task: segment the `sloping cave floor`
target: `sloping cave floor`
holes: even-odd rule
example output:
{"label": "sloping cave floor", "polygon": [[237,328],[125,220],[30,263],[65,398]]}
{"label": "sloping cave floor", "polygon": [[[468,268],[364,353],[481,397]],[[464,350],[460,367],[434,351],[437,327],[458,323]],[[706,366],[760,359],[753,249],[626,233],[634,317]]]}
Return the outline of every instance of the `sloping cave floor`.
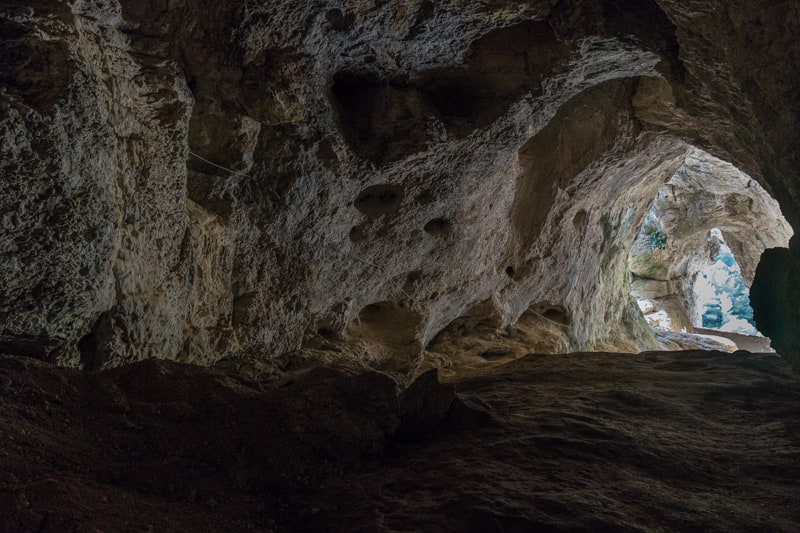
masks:
{"label": "sloping cave floor", "polygon": [[60,368],[27,358],[0,355],[0,531],[435,531],[630,530],[794,530],[800,522],[800,381],[779,356],[687,351],[617,354],[534,355],[466,375],[451,385],[438,383],[431,371],[398,396],[395,381],[382,374],[363,370],[315,368],[278,375],[194,367],[176,363],[148,361],[96,374]]}

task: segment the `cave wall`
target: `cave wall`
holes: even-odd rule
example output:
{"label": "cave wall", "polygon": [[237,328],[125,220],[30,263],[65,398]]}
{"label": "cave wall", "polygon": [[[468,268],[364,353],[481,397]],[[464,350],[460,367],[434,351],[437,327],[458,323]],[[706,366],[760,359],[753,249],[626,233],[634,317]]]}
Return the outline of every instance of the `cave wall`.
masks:
{"label": "cave wall", "polygon": [[175,141],[186,137],[192,102],[178,66],[152,45],[137,49],[126,34],[119,6],[76,3],[71,9],[61,2],[42,2],[2,7],[2,98],[0,210],[3,218],[0,240],[3,258],[0,304],[0,330],[12,349],[94,367],[97,353],[120,359],[133,359],[158,351],[172,356],[180,351],[183,340],[179,334],[187,319],[193,233],[187,217],[185,143]]}
{"label": "cave wall", "polygon": [[58,1],[2,2],[0,72],[1,204],[0,347],[68,364],[99,369],[153,356],[208,364],[228,356],[248,354],[270,357],[310,346],[346,347],[355,357],[409,368],[438,333],[477,306],[489,321],[506,328],[526,313],[560,309],[569,349],[655,347],[652,337],[629,297],[626,258],[651,199],[694,144],[739,166],[775,194],[792,225],[797,211],[797,119],[796,8],[775,2],[582,1],[492,2],[369,1],[243,2]]}

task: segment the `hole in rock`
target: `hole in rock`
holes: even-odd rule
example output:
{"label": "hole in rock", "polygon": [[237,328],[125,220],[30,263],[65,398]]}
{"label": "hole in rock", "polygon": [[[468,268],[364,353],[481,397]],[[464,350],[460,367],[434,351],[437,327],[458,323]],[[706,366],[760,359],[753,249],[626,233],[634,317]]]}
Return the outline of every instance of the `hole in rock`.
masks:
{"label": "hole in rock", "polygon": [[435,218],[426,223],[423,229],[426,233],[433,235],[446,235],[452,232],[452,226],[451,222],[446,219],[440,218]]}
{"label": "hole in rock", "polygon": [[585,210],[581,209],[575,215],[573,219],[573,224],[576,230],[583,231],[587,227],[588,223],[588,215]]}
{"label": "hole in rock", "polygon": [[419,289],[423,285],[423,281],[425,277],[423,270],[415,270],[407,273],[403,289],[407,294],[412,294]]}
{"label": "hole in rock", "polygon": [[424,206],[433,202],[437,199],[434,194],[428,191],[424,191],[415,198],[415,202],[420,205]]}
{"label": "hole in rock", "polygon": [[477,304],[455,319],[436,335],[428,344],[427,349],[437,360],[455,368],[463,364],[469,366],[474,363],[485,362],[496,364],[518,358],[530,353],[562,353],[569,350],[570,341],[568,337],[567,312],[564,307],[544,300],[531,306],[511,325],[504,325],[501,315],[493,300],[489,299]]}
{"label": "hole in rock", "polygon": [[343,136],[352,150],[360,157],[380,166],[399,160],[422,150],[428,145],[430,133],[427,124],[431,114],[427,100],[418,90],[401,80],[385,80],[371,73],[342,71],[333,76],[332,92]]}
{"label": "hole in rock", "polygon": [[433,2],[429,0],[424,0],[420,5],[414,22],[409,31],[408,38],[411,39],[417,36],[421,31],[425,22],[432,18],[435,13],[435,6]]}
{"label": "hole in rock", "polygon": [[570,48],[557,40],[552,28],[545,22],[528,21],[504,28],[492,30],[473,42],[467,55],[465,69],[437,69],[423,74],[420,88],[427,97],[450,133],[457,138],[467,136],[477,128],[488,126],[506,112],[512,102],[527,92],[539,94],[543,80],[559,71],[566,63]]}
{"label": "hole in rock", "polygon": [[437,110],[446,118],[469,118],[474,119],[479,112],[483,97],[476,92],[474,88],[470,87],[470,80],[464,77],[459,77],[430,85],[427,93]]}
{"label": "hole in rock", "polygon": [[538,315],[550,321],[563,325],[569,325],[569,318],[568,313],[565,307],[545,301],[532,305],[529,309],[533,314]]}
{"label": "hole in rock", "polygon": [[508,276],[513,278],[515,271],[513,267],[514,266],[508,266],[505,268],[505,272]]}
{"label": "hole in rock", "polygon": [[[65,95],[73,77],[74,61],[65,41],[55,40],[32,39],[28,34],[29,30],[24,26],[5,17],[0,23],[0,29],[4,37],[0,45],[0,84],[5,92],[18,98],[32,107],[42,110],[51,109]],[[9,12],[4,8],[4,15]]]}
{"label": "hole in rock", "polygon": [[354,226],[350,231],[348,236],[351,242],[355,243],[363,241],[366,237],[363,228],[360,226]]}
{"label": "hole in rock", "polygon": [[356,320],[352,322],[347,332],[349,337],[365,346],[371,356],[386,364],[388,369],[397,370],[406,370],[410,367],[421,348],[420,340],[423,323],[422,316],[414,310],[402,304],[388,301],[384,301],[367,305],[361,309]]}
{"label": "hole in rock", "polygon": [[512,352],[507,350],[488,350],[481,353],[480,356],[485,359],[490,360],[494,360],[503,358],[512,355]]}
{"label": "hole in rock", "polygon": [[326,168],[330,169],[334,166],[338,159],[331,140],[326,138],[320,141],[317,147],[317,156]]}
{"label": "hole in rock", "polygon": [[355,200],[354,205],[358,210],[371,219],[375,219],[381,216],[391,214],[398,210],[402,201],[403,195],[403,189],[399,186],[386,184],[371,186],[363,190]]}
{"label": "hole in rock", "polygon": [[326,18],[331,26],[332,29],[338,32],[349,31],[352,27],[354,22],[354,18],[352,14],[345,15],[340,9],[332,9],[326,12]]}
{"label": "hole in rock", "polygon": [[750,304],[749,291],[762,252],[768,248],[787,246],[792,233],[775,200],[755,181],[732,165],[696,149],[691,152],[681,167],[659,190],[644,220],[628,257],[628,266],[631,276],[631,294],[661,344],[733,351],[743,349],[754,352],[770,351],[769,341],[758,330]]}
{"label": "hole in rock", "polygon": [[415,270],[410,272],[409,272],[406,277],[407,282],[411,284],[419,282],[423,277],[423,273],[422,270]]}
{"label": "hole in rock", "polygon": [[[440,120],[451,135],[457,138],[465,137],[478,128],[487,126],[504,114],[515,100],[528,93],[540,94],[544,80],[566,68],[570,54],[569,47],[558,40],[552,28],[545,22],[526,21],[518,24],[489,31],[471,44],[463,66],[427,70],[414,77],[385,79],[372,72],[343,70],[334,75],[331,90],[342,133],[352,150],[360,157],[380,166],[400,160],[426,149],[435,134],[429,125],[432,119]],[[433,13],[423,5],[420,13],[423,18]]]}
{"label": "hole in rock", "polygon": [[317,334],[322,337],[328,340],[337,340],[338,338],[335,332],[327,327],[324,326],[317,329]]}

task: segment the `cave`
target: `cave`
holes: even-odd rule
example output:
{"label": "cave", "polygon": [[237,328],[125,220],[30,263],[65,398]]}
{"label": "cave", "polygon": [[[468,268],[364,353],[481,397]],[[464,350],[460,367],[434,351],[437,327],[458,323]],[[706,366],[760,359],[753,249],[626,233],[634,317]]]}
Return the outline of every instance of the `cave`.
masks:
{"label": "cave", "polygon": [[800,246],[793,234],[800,226],[800,38],[800,10],[789,2],[643,0],[323,1],[176,2],[39,0],[3,3],[0,18],[0,531],[310,531],[795,530],[800,520]]}
{"label": "cave", "polygon": [[741,348],[756,352],[771,352],[770,341],[758,331],[748,293],[761,255],[766,249],[787,247],[793,232],[783,216],[778,202],[752,178],[734,166],[695,147],[680,167],[659,189],[644,219],[628,258],[628,267],[631,277],[631,293],[663,349],[705,348],[733,352]]}

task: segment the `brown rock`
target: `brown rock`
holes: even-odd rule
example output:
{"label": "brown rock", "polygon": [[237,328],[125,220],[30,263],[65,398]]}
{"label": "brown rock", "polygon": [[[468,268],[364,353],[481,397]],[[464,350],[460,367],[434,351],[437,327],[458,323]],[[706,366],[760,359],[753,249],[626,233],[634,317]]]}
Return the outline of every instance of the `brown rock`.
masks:
{"label": "brown rock", "polygon": [[[323,10],[311,2],[153,4],[139,0],[117,4],[37,2],[35,6],[12,5],[3,11],[0,80],[0,255],[0,347],[67,365],[97,370],[151,357],[207,364],[243,355],[276,357],[293,352],[322,330],[353,358],[402,372],[413,370],[427,343],[477,305],[491,300],[501,328],[512,326],[534,306],[547,301],[568,316],[567,349],[655,349],[655,341],[628,294],[627,258],[645,213],[660,186],[680,168],[694,145],[737,166],[776,197],[791,225],[799,222],[800,190],[793,182],[798,173],[797,10],[768,0],[688,3],[679,0],[526,2],[359,2]],[[401,310],[402,335],[371,331],[359,329],[360,316],[374,304]],[[757,264],[755,252],[745,260],[749,277]]]}

